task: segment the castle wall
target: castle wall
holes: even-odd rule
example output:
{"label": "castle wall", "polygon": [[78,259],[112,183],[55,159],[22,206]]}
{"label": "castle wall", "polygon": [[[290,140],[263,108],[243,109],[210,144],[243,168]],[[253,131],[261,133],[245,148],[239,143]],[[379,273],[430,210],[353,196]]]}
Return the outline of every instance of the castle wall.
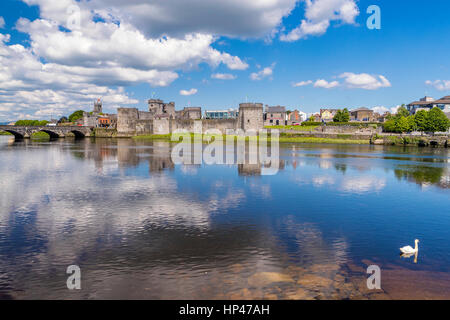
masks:
{"label": "castle wall", "polygon": [[154,119],[153,122],[153,134],[160,135],[170,134],[171,132],[171,120],[167,119]]}
{"label": "castle wall", "polygon": [[141,120],[152,120],[154,117],[153,113],[144,111],[138,111],[140,121]]}
{"label": "castle wall", "polygon": [[153,121],[139,119],[139,120],[136,121],[136,135],[148,135],[153,133]]}
{"label": "castle wall", "polygon": [[137,122],[139,118],[139,112],[137,108],[118,108],[118,114],[117,127],[118,135],[121,136],[131,136],[136,134],[136,128]]}
{"label": "castle wall", "polygon": [[[190,132],[194,132],[194,124],[196,120],[192,119],[184,119],[154,118],[153,112],[145,112],[139,111],[135,108],[119,108],[117,126],[118,136],[127,136],[151,134],[163,135],[172,133],[176,129],[186,130]],[[219,129],[224,135],[230,128],[231,130],[242,129],[247,130],[252,129],[257,131],[263,128],[263,105],[259,103],[258,104],[250,103],[245,103],[240,105],[238,119],[201,119],[203,132],[210,129]]]}

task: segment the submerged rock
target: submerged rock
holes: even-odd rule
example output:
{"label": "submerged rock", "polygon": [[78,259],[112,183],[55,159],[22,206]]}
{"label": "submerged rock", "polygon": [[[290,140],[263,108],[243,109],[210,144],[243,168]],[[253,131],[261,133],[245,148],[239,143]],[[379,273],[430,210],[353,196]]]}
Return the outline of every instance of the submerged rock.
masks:
{"label": "submerged rock", "polygon": [[275,272],[261,272],[255,274],[251,276],[248,280],[249,285],[257,287],[260,286],[266,286],[273,283],[284,282],[294,282],[293,278],[289,275]]}

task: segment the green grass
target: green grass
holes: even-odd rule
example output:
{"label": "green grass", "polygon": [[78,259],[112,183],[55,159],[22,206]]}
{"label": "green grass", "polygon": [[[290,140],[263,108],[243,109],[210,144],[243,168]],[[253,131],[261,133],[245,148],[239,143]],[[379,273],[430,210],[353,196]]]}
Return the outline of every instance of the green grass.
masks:
{"label": "green grass", "polygon": [[30,138],[34,140],[50,140],[50,135],[44,132],[40,131],[32,134]]}
{"label": "green grass", "polygon": [[0,135],[13,135],[11,133],[4,131],[0,131]]}
{"label": "green grass", "polygon": [[133,136],[132,138],[136,140],[171,140],[171,134],[158,135],[154,134],[155,135],[147,135]]}
{"label": "green grass", "polygon": [[306,131],[314,131],[320,125],[299,126],[301,125],[295,126],[282,126],[278,125],[280,126],[266,126],[263,128],[268,129],[274,129],[287,130]]}
{"label": "green grass", "polygon": [[[340,144],[370,144],[370,140],[364,140],[350,139],[345,137],[336,139],[330,138],[304,137],[296,135],[284,135],[282,134],[279,139],[279,143],[317,143]],[[166,134],[164,135],[150,135],[136,136],[132,139],[141,140],[156,140],[171,141],[171,134]],[[259,137],[245,137],[245,141],[254,140],[260,141]],[[230,136],[223,135],[223,140],[225,143],[228,137],[228,140]],[[233,141],[236,141],[238,139],[243,139],[243,137],[233,136],[234,137]],[[266,140],[270,142],[271,141],[270,137]],[[175,143],[178,141],[172,141]],[[190,135],[193,136],[193,134]]]}
{"label": "green grass", "polygon": [[280,137],[279,142],[282,143],[292,142],[293,143],[317,143],[338,144],[370,144],[370,140],[343,139],[324,138],[310,137]]}

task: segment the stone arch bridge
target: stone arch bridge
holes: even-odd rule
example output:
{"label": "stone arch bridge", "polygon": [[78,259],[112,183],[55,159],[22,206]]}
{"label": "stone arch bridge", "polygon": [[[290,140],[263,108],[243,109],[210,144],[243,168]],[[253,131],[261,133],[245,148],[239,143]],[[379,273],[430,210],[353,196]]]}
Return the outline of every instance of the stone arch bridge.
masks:
{"label": "stone arch bridge", "polygon": [[21,140],[25,138],[30,138],[33,133],[40,132],[44,132],[50,135],[50,138],[53,139],[66,137],[68,134],[77,138],[83,138],[87,136],[91,136],[93,132],[93,128],[89,127],[79,126],[6,126],[2,125],[4,126],[0,126],[0,131],[5,131],[10,133],[14,135],[17,140]]}

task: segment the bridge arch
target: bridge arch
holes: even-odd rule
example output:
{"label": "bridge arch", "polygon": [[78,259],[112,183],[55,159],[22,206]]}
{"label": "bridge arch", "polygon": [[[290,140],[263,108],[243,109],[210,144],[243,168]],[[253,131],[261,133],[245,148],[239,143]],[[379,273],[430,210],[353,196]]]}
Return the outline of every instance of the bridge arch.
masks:
{"label": "bridge arch", "polygon": [[14,135],[16,141],[17,140],[22,140],[24,139],[24,135],[21,133],[17,131],[6,129],[2,130],[10,133]]}
{"label": "bridge arch", "polygon": [[43,129],[39,130],[39,131],[47,133],[50,137],[50,139],[56,139],[60,138],[59,134],[56,133],[50,130],[46,129]]}
{"label": "bridge arch", "polygon": [[69,131],[75,135],[75,139],[81,139],[85,137],[85,134],[81,131],[77,130],[76,130]]}

